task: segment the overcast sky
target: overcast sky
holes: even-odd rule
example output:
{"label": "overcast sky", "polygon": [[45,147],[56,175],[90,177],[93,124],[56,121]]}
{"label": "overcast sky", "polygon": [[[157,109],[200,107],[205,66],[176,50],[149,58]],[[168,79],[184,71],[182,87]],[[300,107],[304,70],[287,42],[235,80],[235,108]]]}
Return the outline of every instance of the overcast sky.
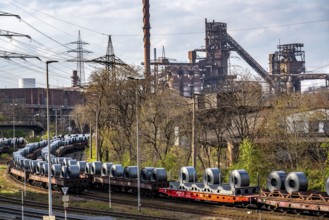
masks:
{"label": "overcast sky", "polygon": [[[1,11],[19,15],[21,19],[4,16],[0,17],[0,29],[23,34],[31,35],[32,41],[23,37],[16,37],[12,39],[0,36],[0,50],[39,56],[43,61],[31,59],[25,61],[18,59],[6,60],[0,59],[0,88],[9,88],[18,87],[18,78],[36,78],[37,87],[45,87],[45,61],[52,59],[61,61],[49,66],[51,87],[69,86],[71,82],[70,76],[76,67],[75,63],[65,62],[69,59],[73,59],[77,55],[66,53],[70,49],[74,49],[76,45],[67,43],[77,41],[79,29],[83,41],[90,44],[83,47],[93,53],[83,55],[88,59],[105,55],[109,35],[111,35],[115,53],[120,58],[128,64],[140,65],[143,60],[142,0],[2,0],[0,4]],[[157,48],[158,55],[161,55],[162,47],[165,47],[166,56],[182,62],[187,61],[187,51],[204,46],[205,30],[205,19],[227,23],[229,34],[266,69],[268,68],[268,54],[276,51],[277,44],[296,43],[303,43],[306,56],[306,70],[318,73],[329,73],[329,5],[327,0],[277,0],[273,1],[255,0],[177,0],[173,1],[163,0],[150,0],[151,48]],[[231,64],[249,68],[241,59],[231,58]],[[86,79],[96,66],[90,65],[85,65]],[[321,86],[322,81],[313,81],[314,86]]]}

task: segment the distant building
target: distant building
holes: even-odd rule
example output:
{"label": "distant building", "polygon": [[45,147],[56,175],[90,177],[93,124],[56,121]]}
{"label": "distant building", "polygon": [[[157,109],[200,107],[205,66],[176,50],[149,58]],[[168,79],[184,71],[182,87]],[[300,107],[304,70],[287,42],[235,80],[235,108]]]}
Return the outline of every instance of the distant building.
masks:
{"label": "distant building", "polygon": [[[37,120],[45,124],[46,116],[45,118],[47,109],[46,107],[47,99],[46,88],[14,88],[12,89],[0,89],[0,103],[3,109],[0,113],[1,116],[6,118],[11,117],[13,106],[15,109],[15,118],[18,119],[28,121]],[[57,116],[62,118],[69,115],[76,105],[83,104],[83,94],[80,89],[68,88],[55,89],[51,88],[53,89],[49,89],[49,109],[52,122]]]}
{"label": "distant building", "polygon": [[35,88],[36,82],[35,78],[20,78],[18,82],[19,84],[19,88]]}

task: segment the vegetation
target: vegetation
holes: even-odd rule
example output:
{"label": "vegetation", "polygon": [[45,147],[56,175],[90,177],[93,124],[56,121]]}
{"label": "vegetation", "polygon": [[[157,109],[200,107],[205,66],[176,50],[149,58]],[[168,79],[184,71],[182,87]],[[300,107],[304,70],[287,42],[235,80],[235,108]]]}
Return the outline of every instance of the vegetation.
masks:
{"label": "vegetation", "polygon": [[[257,80],[248,77],[238,82],[225,82],[225,90],[195,98],[197,105],[195,126],[196,130],[197,170],[201,174],[206,167],[217,167],[221,169],[223,174],[228,175],[228,171],[234,169],[246,169],[251,177],[251,182],[256,184],[258,175],[264,186],[266,177],[272,170],[303,171],[311,178],[310,183],[310,189],[323,189],[326,178],[329,174],[328,165],[327,146],[318,142],[317,135],[313,127],[322,121],[326,124],[328,120],[328,113],[322,110],[328,108],[327,99],[318,94],[289,95],[274,98],[265,94]],[[136,165],[136,112],[138,112],[139,126],[140,160],[141,166],[157,166],[166,168],[170,177],[177,178],[180,166],[189,166],[192,161],[191,155],[192,113],[192,99],[184,98],[163,86],[159,86],[156,91],[151,91],[146,80],[127,80],[127,76],[138,76],[140,70],[135,67],[133,69],[119,68],[95,71],[91,78],[91,84],[85,92],[85,106],[76,107],[74,114],[75,125],[82,131],[89,126],[92,130],[95,138],[96,126],[98,130],[98,147],[99,160],[132,165]],[[136,90],[138,99],[138,105],[136,110]],[[93,158],[97,159],[95,149]],[[93,145],[95,148],[96,142],[94,137]],[[327,137],[325,128],[323,136]]]}
{"label": "vegetation", "polygon": [[[71,114],[75,131],[84,133],[92,131],[93,160],[107,161],[129,165],[136,165],[137,141],[137,115],[139,124],[140,162],[141,167],[149,166],[166,168],[169,177],[177,179],[180,166],[192,165],[191,139],[193,122],[195,127],[195,144],[197,151],[197,170],[200,176],[204,169],[210,167],[219,167],[226,179],[231,169],[244,169],[248,171],[252,183],[257,183],[258,176],[264,186],[266,177],[272,170],[301,171],[306,173],[310,181],[309,188],[314,189],[324,189],[326,179],[329,175],[329,143],[328,139],[329,113],[328,109],[329,105],[327,94],[323,93],[298,94],[284,95],[273,97],[263,91],[258,79],[250,77],[247,72],[242,74],[247,76],[236,81],[228,81],[223,85],[218,85],[218,91],[193,97],[196,104],[195,121],[192,121],[192,107],[193,99],[183,97],[163,85],[159,85],[154,92],[151,79],[139,80],[127,80],[127,76],[139,77],[141,70],[137,67],[128,67],[122,66],[96,71],[91,75],[90,84],[84,91],[84,105],[77,106]],[[12,117],[10,106],[6,109],[2,109],[3,114],[0,120],[8,120]],[[45,132],[42,137],[28,139],[29,143],[48,138]],[[12,128],[1,132],[4,137],[12,137]],[[16,107],[17,117],[24,117],[24,109]],[[27,137],[28,133],[18,130],[15,135]],[[96,133],[98,133],[98,140],[96,144]],[[3,159],[10,155],[2,155]],[[90,154],[89,149],[85,153]]]}

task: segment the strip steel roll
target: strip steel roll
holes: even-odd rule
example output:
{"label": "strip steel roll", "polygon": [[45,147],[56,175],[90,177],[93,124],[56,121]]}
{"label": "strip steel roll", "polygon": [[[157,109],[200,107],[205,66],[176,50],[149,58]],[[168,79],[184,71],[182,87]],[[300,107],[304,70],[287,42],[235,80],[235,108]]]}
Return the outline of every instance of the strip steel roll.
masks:
{"label": "strip steel roll", "polygon": [[308,187],[308,181],[306,175],[302,172],[289,172],[285,180],[285,187],[287,192],[289,193],[301,191],[306,191]]}
{"label": "strip steel roll", "polygon": [[285,180],[287,175],[286,172],[282,171],[272,171],[267,178],[267,188],[272,192],[276,190],[284,190],[285,188]]}
{"label": "strip steel roll", "polygon": [[220,184],[222,182],[220,170],[217,168],[209,168],[205,169],[203,177],[203,182],[205,185],[209,185]]}
{"label": "strip steel roll", "polygon": [[197,178],[197,175],[194,167],[190,166],[184,166],[186,167],[181,167],[180,172],[180,180],[183,184],[184,183],[196,182]]}
{"label": "strip steel roll", "polygon": [[230,176],[230,183],[231,189],[243,187],[249,186],[250,182],[250,179],[248,174],[245,169],[241,169],[239,170],[235,170],[231,171]]}

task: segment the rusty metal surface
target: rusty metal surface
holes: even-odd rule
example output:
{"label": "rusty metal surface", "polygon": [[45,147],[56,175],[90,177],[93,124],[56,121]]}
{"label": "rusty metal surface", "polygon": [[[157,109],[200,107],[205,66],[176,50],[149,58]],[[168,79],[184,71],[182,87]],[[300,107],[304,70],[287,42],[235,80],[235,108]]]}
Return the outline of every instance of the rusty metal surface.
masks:
{"label": "rusty metal surface", "polygon": [[143,25],[144,39],[143,37],[144,43],[144,70],[145,76],[146,78],[150,78],[150,72],[151,74],[150,67],[150,28],[151,30],[150,23],[150,14],[149,9],[150,7],[149,0],[143,0]]}
{"label": "rusty metal surface", "polygon": [[262,191],[261,196],[255,200],[260,204],[270,205],[274,209],[278,209],[282,208],[287,209],[294,209],[302,211],[310,211],[329,212],[329,197],[325,193],[321,192],[304,192],[288,193],[284,191],[273,191],[275,192]]}

